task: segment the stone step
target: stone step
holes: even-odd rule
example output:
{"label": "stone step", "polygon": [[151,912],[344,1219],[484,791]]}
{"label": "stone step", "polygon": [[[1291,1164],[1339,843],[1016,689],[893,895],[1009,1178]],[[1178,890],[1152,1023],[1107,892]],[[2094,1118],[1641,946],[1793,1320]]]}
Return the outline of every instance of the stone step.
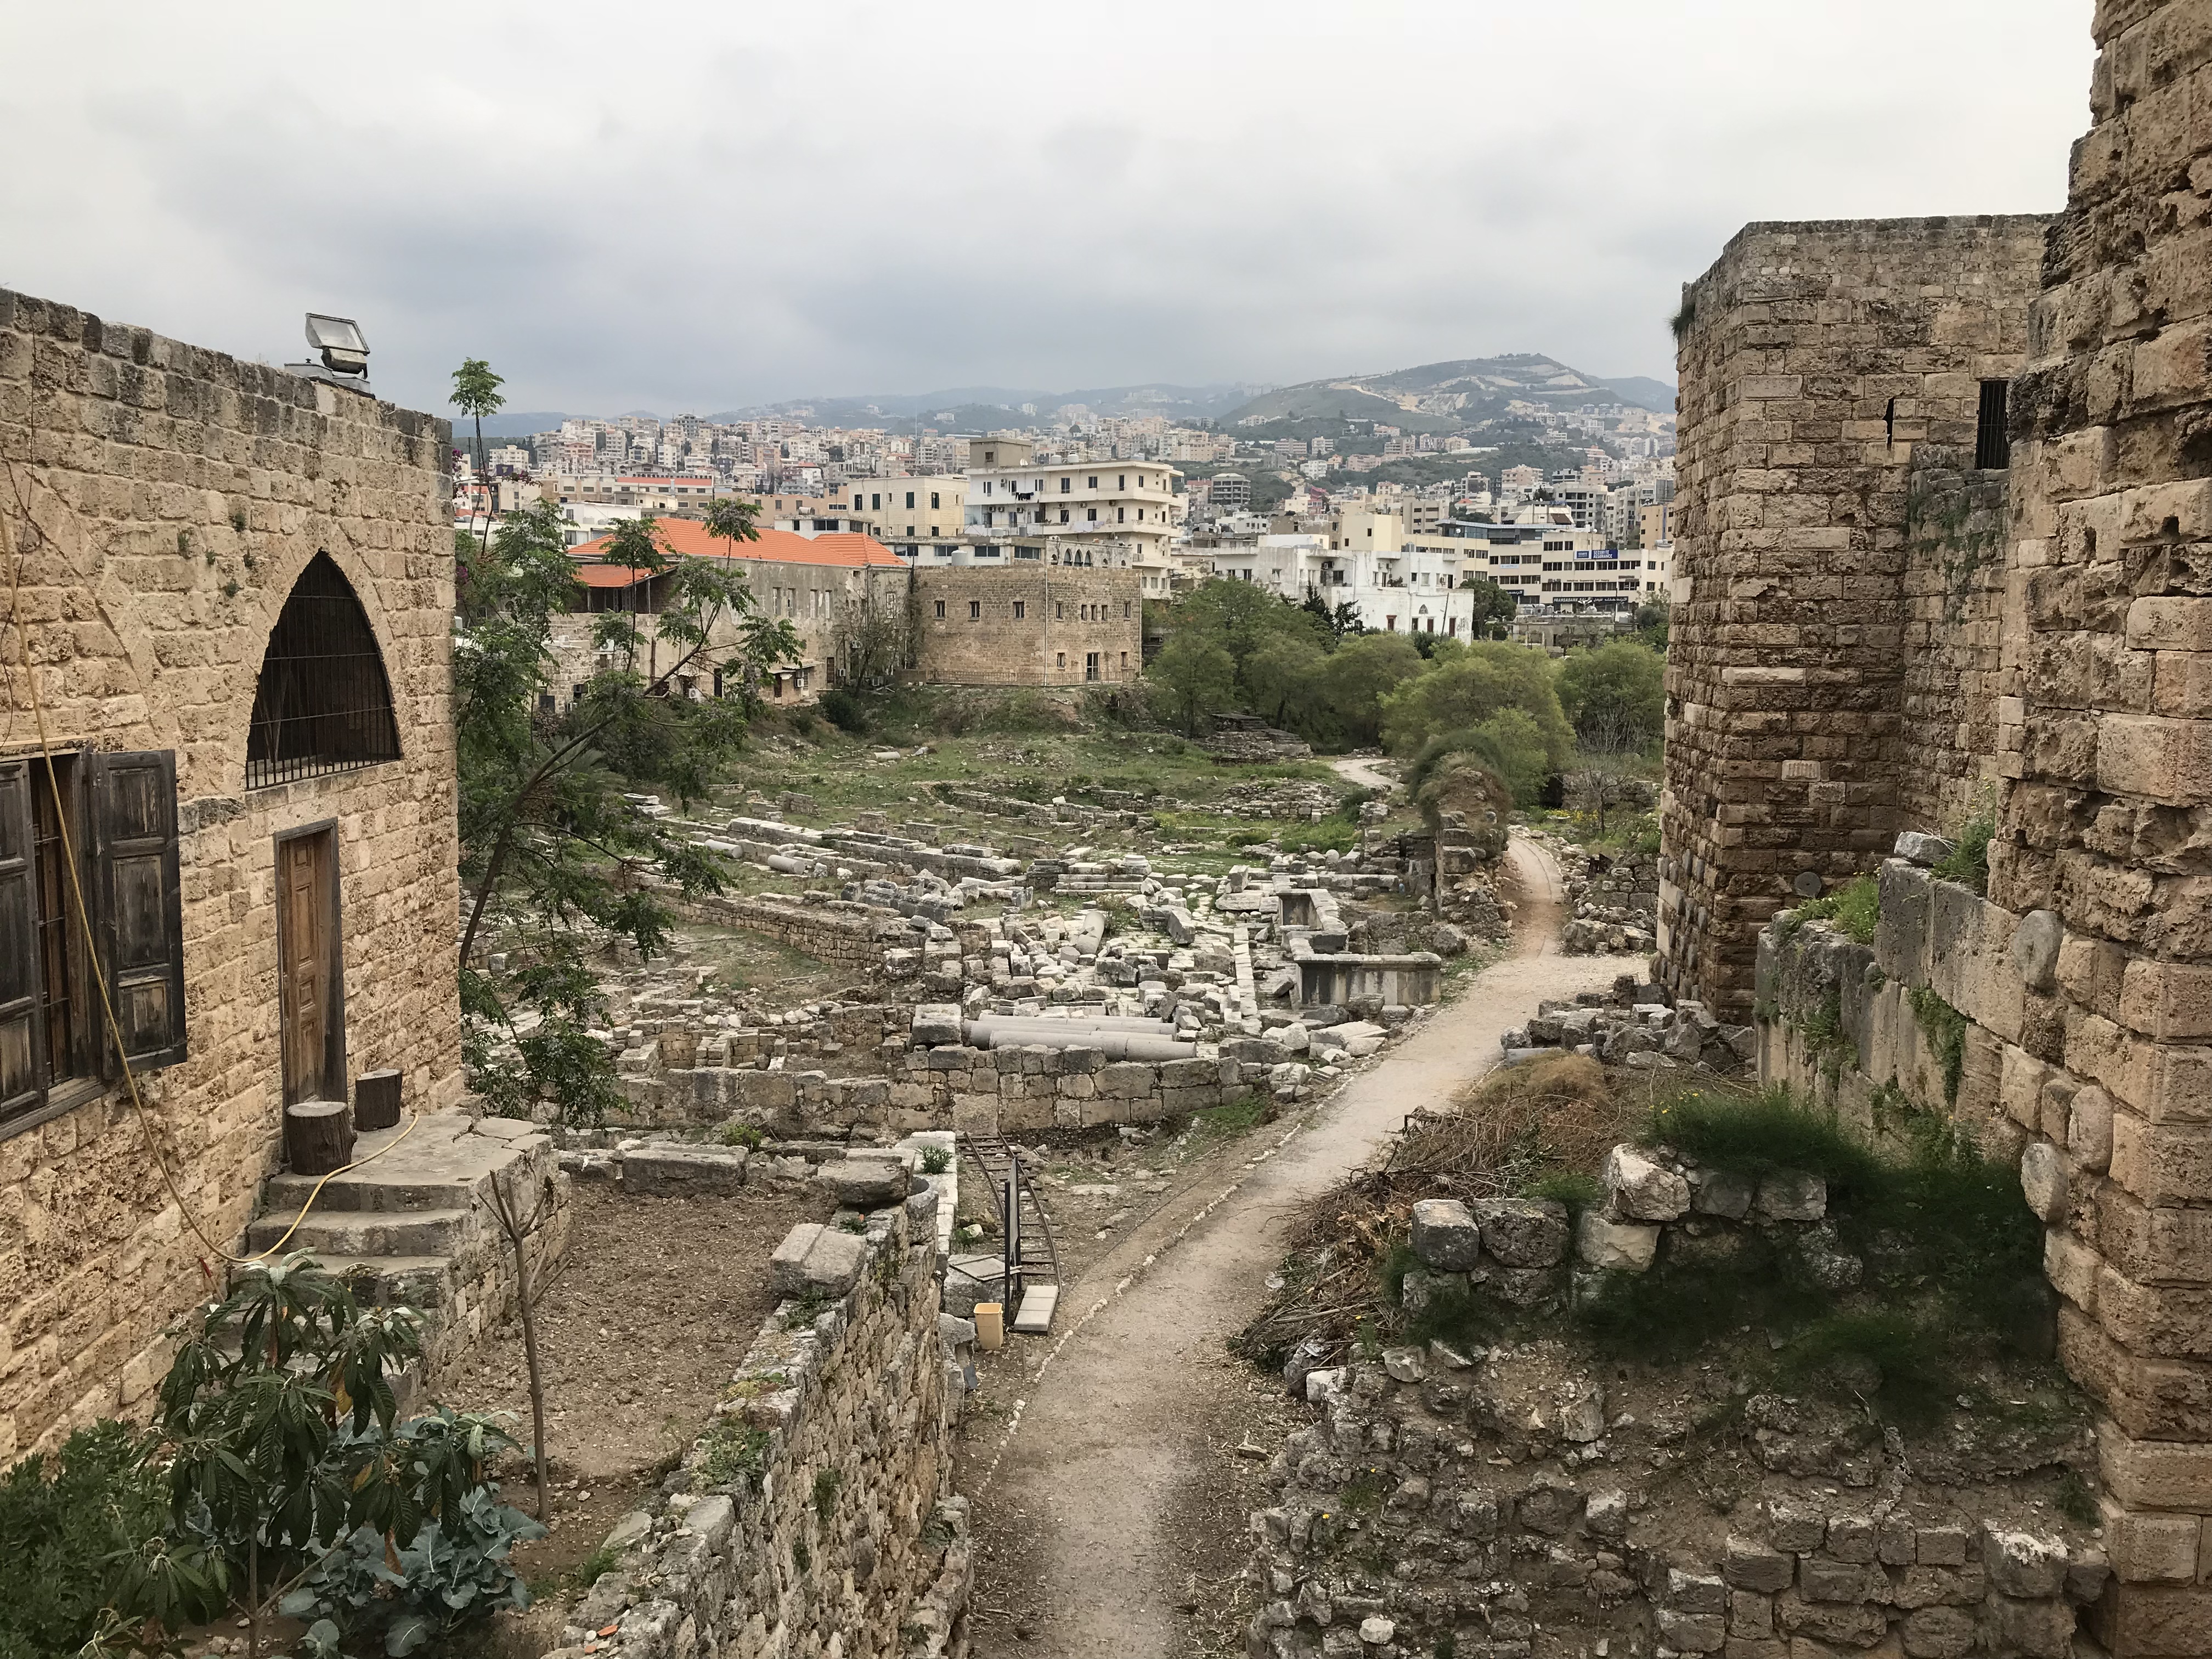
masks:
{"label": "stone step", "polygon": [[1011,1328],[1015,1334],[1040,1334],[1048,1331],[1060,1293],[1058,1285],[1036,1285],[1026,1288]]}
{"label": "stone step", "polygon": [[379,1165],[332,1177],[316,1192],[319,1177],[287,1173],[272,1176],[264,1185],[264,1206],[271,1214],[296,1215],[313,1194],[314,1212],[349,1212],[396,1215],[463,1206],[483,1180],[483,1172],[473,1170],[466,1174],[384,1176]]}
{"label": "stone step", "polygon": [[[444,1258],[458,1249],[466,1237],[470,1212],[459,1208],[389,1212],[381,1211],[325,1209],[319,1200],[283,1245],[283,1254],[308,1249],[320,1257],[362,1258]],[[277,1208],[250,1223],[246,1245],[250,1252],[274,1248],[298,1214],[295,1207]]]}
{"label": "stone step", "polygon": [[334,1255],[318,1256],[322,1266],[335,1275],[349,1278],[357,1300],[363,1304],[382,1306],[401,1304],[421,1309],[434,1324],[446,1304],[452,1270],[450,1259],[437,1255],[392,1255],[349,1256]]}

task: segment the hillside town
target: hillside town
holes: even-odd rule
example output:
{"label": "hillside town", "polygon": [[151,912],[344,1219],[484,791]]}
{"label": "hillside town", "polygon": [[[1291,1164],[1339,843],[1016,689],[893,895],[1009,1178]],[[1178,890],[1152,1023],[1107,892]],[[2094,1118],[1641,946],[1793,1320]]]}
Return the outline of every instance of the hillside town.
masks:
{"label": "hillside town", "polygon": [[[1827,117],[1715,115],[1736,155],[1648,238],[1542,216],[1596,195],[1486,184],[1453,197],[1516,262],[1541,244],[1576,313],[1464,279],[1439,303],[1411,269],[1444,244],[1420,100],[1376,138],[1359,238],[1257,258],[1189,171],[1210,140],[1085,122],[1108,95],[1079,77],[1036,135],[906,133],[894,202],[866,96],[913,20],[695,17],[642,84],[593,28],[501,33],[501,76],[464,86],[387,19],[288,18],[287,60],[358,63],[345,112],[254,91],[276,125],[187,116],[276,47],[264,20],[213,0],[201,16],[144,15],[50,70],[105,125],[86,179],[222,240],[254,206],[119,166],[149,144],[222,179],[298,162],[364,188],[325,239],[313,190],[279,190],[293,246],[194,259],[0,179],[0,223],[33,224],[0,315],[0,1659],[2212,1659],[2212,0],[2105,0],[2061,33],[2027,0],[2008,21],[2090,92],[2087,136],[2010,100],[1968,109],[2067,181],[2038,211],[1838,219],[1825,204],[1981,179],[1932,141],[1896,165]],[[714,170],[854,191],[871,216],[865,261],[807,265],[795,206],[767,240],[696,215],[678,263],[528,215],[532,178],[588,203],[611,178],[681,204],[695,127]],[[884,259],[899,203],[1156,206],[1205,213],[1163,290],[1138,282],[1143,215]],[[425,171],[375,106],[422,97],[439,154],[487,110],[514,122],[476,155],[523,258],[408,214]],[[1505,40],[1489,18],[1327,30],[1285,15],[1238,43],[1238,70],[1327,50],[1352,82],[1367,29],[1441,60]],[[1334,148],[1182,36],[1170,64],[1132,11],[1134,68],[1204,71],[1220,110],[1267,109],[1274,170],[1322,177]],[[1919,82],[1785,8],[1762,25],[1869,122]],[[351,300],[304,314],[305,356],[271,362],[226,290],[314,271]],[[981,30],[896,57],[890,77],[1036,64]],[[1704,42],[1644,37],[1628,68],[1725,104]],[[778,54],[796,50],[852,94],[800,143]],[[543,107],[542,55],[652,97]],[[152,61],[175,88],[120,123],[90,78]],[[1563,5],[1526,37],[1565,52],[1593,13]],[[190,324],[118,322],[93,306],[120,294]],[[960,260],[971,316],[920,296]],[[702,307],[679,263],[746,275]],[[1020,264],[1054,238],[1084,244],[1080,270]],[[681,321],[657,356],[624,331],[663,311]],[[330,167],[355,121],[388,156]],[[1947,60],[1958,21],[1931,9],[1923,55]],[[465,8],[443,19],[453,62],[485,25]],[[389,287],[337,285],[320,241]],[[788,397],[836,381],[945,390]],[[1643,138],[1686,174],[1671,116]],[[1742,221],[1770,190],[1804,216]]]}

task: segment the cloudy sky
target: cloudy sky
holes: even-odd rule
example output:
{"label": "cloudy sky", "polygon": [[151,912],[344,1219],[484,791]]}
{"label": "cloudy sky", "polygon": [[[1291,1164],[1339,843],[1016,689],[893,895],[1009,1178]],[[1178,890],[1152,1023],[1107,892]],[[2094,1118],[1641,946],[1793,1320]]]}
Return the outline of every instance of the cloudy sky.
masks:
{"label": "cloudy sky", "polygon": [[522,4],[0,0],[9,58],[38,72],[0,77],[0,283],[272,362],[298,356],[306,309],[360,318],[382,396],[442,410],[447,373],[465,355],[489,358],[519,410],[703,411],[775,399],[996,385],[1058,390],[1154,381],[1286,381],[1514,350],[1546,351],[1594,374],[1674,376],[1667,318],[1679,289],[1745,220],[2052,210],[2063,204],[2068,146],[2087,125],[2091,0],[1130,0],[1081,8],[991,1]]}

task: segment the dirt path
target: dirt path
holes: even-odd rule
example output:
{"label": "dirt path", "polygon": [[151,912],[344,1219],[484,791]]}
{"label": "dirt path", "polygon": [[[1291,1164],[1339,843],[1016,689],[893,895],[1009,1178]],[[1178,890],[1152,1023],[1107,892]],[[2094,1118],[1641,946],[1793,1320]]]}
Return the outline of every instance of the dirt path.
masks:
{"label": "dirt path", "polygon": [[1361,758],[1348,756],[1332,758],[1328,763],[1339,775],[1353,783],[1388,792],[1395,787],[1396,780]]}
{"label": "dirt path", "polygon": [[982,1546],[974,1651],[982,1659],[1025,1652],[1066,1659],[1174,1659],[1207,1650],[1198,1625],[1248,1551],[1235,1493],[1236,1444],[1259,1396],[1249,1370],[1224,1353],[1224,1341],[1254,1316],[1282,1249],[1278,1228],[1285,1213],[1366,1159],[1413,1109],[1444,1100],[1495,1062],[1502,1033],[1532,1012],[1538,1000],[1607,987],[1623,968],[1620,960],[1557,955],[1562,895],[1559,872],[1542,852],[1516,839],[1508,854],[1522,892],[1516,953],[1479,975],[1464,994],[1339,1094],[1315,1121],[1259,1150],[1147,1219],[1063,1295],[1064,1323],[1030,1369],[1006,1429],[978,1447],[963,1485],[975,1501]]}

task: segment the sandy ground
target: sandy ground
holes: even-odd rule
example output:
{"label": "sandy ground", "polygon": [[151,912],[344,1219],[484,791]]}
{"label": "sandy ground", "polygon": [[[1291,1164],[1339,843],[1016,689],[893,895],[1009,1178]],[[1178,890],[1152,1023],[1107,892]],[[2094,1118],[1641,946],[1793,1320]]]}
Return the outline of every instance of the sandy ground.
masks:
{"label": "sandy ground", "polygon": [[1282,1252],[1280,1224],[1302,1202],[1367,1159],[1413,1110],[1446,1101],[1497,1060],[1501,1034],[1531,1013],[1539,1000],[1607,988],[1624,966],[1619,959],[1557,955],[1563,896],[1558,870],[1541,850],[1516,840],[1508,850],[1521,904],[1515,954],[1477,975],[1463,994],[1346,1088],[1316,1117],[1287,1132],[1264,1130],[1224,1156],[1218,1180],[1195,1182],[1122,1237],[1063,1292],[1059,1332],[1023,1355],[1017,1398],[1002,1417],[973,1425],[960,1485],[974,1498],[981,1547],[974,1650],[980,1659],[1027,1651],[1064,1659],[1156,1659],[1242,1650],[1240,1574],[1249,1551],[1245,1520],[1285,1407],[1279,1391],[1226,1352],[1225,1340],[1255,1315]]}

